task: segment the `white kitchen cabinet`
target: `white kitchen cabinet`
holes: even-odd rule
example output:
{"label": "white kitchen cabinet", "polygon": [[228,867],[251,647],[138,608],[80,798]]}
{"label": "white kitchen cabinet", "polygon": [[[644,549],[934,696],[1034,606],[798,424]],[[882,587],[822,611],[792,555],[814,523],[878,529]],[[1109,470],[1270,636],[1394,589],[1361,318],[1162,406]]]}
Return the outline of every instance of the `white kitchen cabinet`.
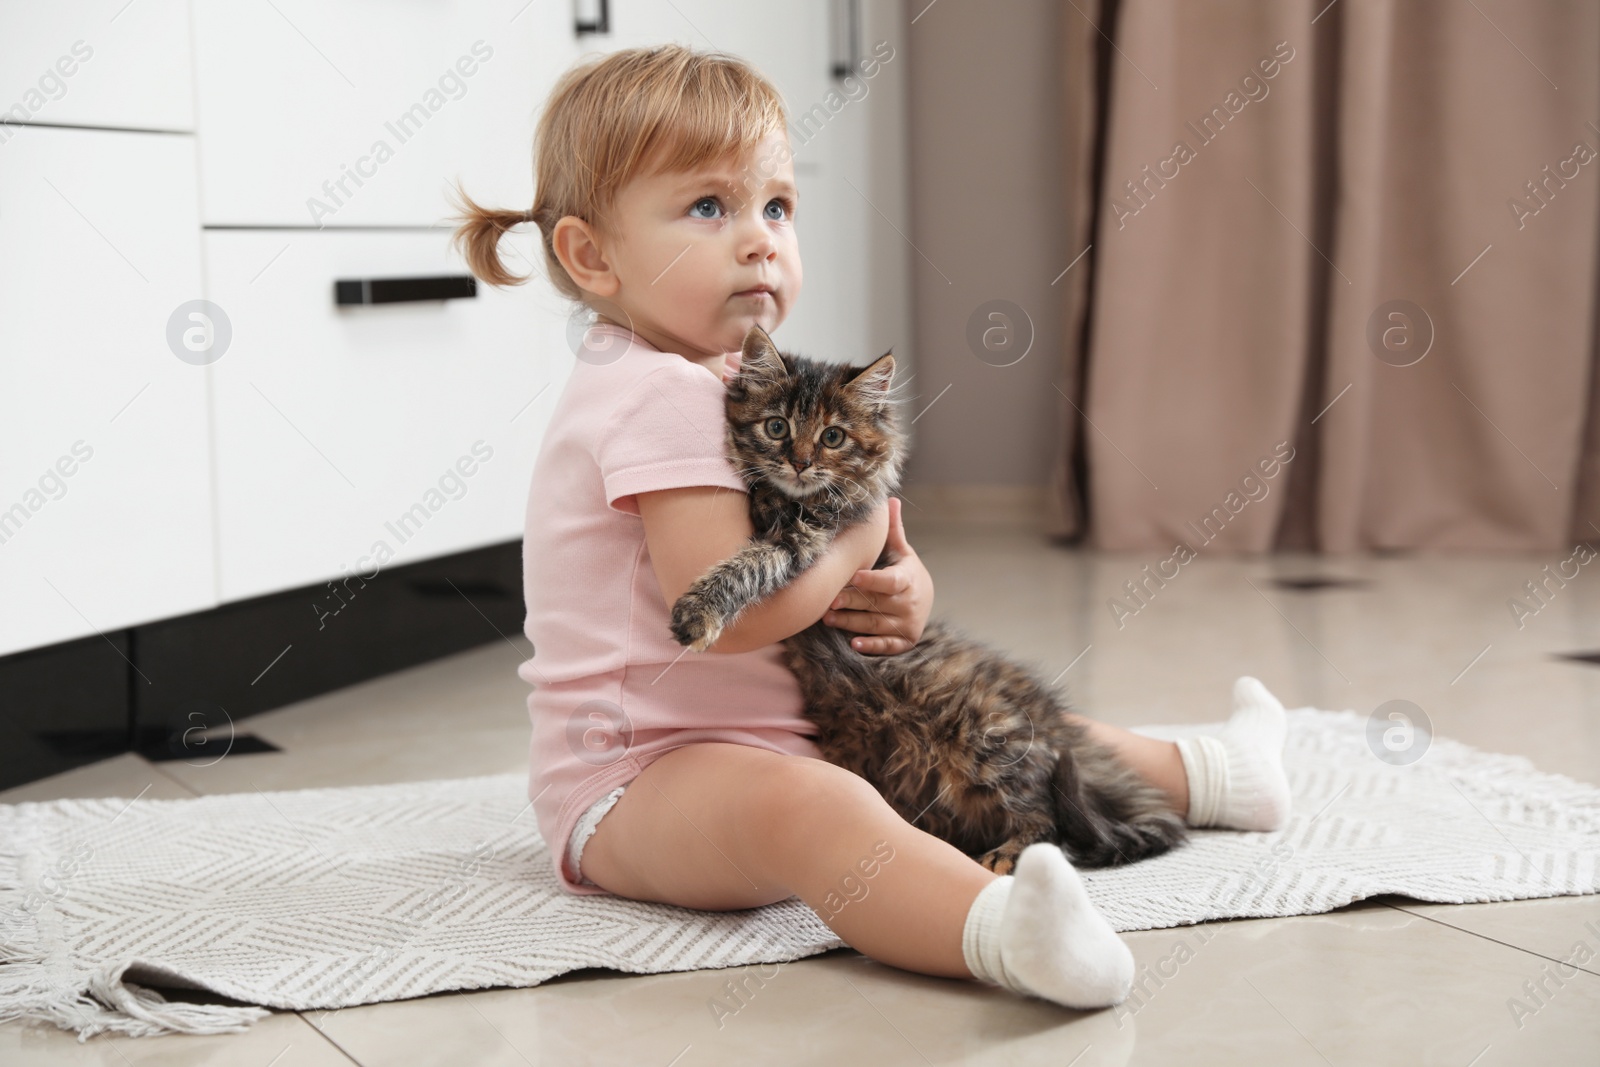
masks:
{"label": "white kitchen cabinet", "polygon": [[20,126],[0,155],[0,655],[214,606],[206,367],[179,360],[168,344],[169,318],[181,305],[202,295],[193,136]]}
{"label": "white kitchen cabinet", "polygon": [[549,86],[577,53],[571,0],[440,0],[402,5],[383,0],[277,0],[272,4],[193,0],[204,224],[332,227],[435,224],[453,212],[447,194],[457,178],[475,200],[493,206],[525,206],[532,201],[532,134]]}
{"label": "white kitchen cabinet", "polygon": [[194,123],[188,0],[73,0],[61,3],[40,3],[29,0],[0,0],[0,119],[8,122],[181,131],[192,130]]}
{"label": "white kitchen cabinet", "polygon": [[[226,0],[83,0],[67,4],[0,3],[0,208],[0,655],[521,537],[528,477],[552,406],[571,367],[566,304],[545,281],[536,231],[506,234],[501,249],[515,271],[539,275],[515,290],[479,287],[476,298],[344,308],[334,305],[335,281],[467,273],[448,241],[453,183],[489,206],[517,208],[532,202],[532,135],[551,85],[582,53],[670,41],[743,55],[775,81],[789,106],[795,136],[805,292],[776,339],[803,354],[861,364],[892,345],[906,355],[908,316],[903,140],[904,41],[858,99],[844,101],[833,74],[835,19],[852,4],[819,0],[615,0],[609,34],[575,36],[574,18],[592,13],[590,0],[329,0],[239,4]],[[865,3],[858,58],[902,27],[898,0]],[[227,336],[215,362],[181,360],[168,337]],[[205,299],[214,321],[190,318],[189,302]]]}
{"label": "white kitchen cabinet", "polygon": [[607,51],[672,42],[696,49],[727,52],[749,61],[777,86],[791,111],[808,108],[823,97],[830,85],[830,36],[835,4],[830,0],[764,0],[760,4],[741,0],[685,0],[666,3],[661,0],[611,0],[609,34],[582,37],[582,51]]}
{"label": "white kitchen cabinet", "polygon": [[837,343],[849,352],[843,358],[860,364],[894,348],[900,380],[911,373],[917,356],[911,340],[910,281],[913,258],[920,256],[911,243],[907,157],[907,93],[910,53],[900,0],[862,0],[856,62],[870,58],[866,76],[858,71],[851,84],[835,82],[839,94],[827,104],[831,117],[806,144],[828,160],[822,208],[827,224],[818,226],[825,273],[819,272],[820,287],[808,291],[809,313],[828,313]]}
{"label": "white kitchen cabinet", "polygon": [[[223,602],[357,574],[518,538],[522,534],[528,479],[550,412],[575,359],[566,342],[566,308],[541,282],[505,291],[479,285],[476,298],[350,307],[335,306],[336,281],[467,274],[449,242],[449,232],[213,230],[205,234],[207,292],[232,321],[233,341],[226,355],[213,366],[220,592]],[[512,233],[501,242],[506,261],[522,271],[537,249],[534,235]]]}

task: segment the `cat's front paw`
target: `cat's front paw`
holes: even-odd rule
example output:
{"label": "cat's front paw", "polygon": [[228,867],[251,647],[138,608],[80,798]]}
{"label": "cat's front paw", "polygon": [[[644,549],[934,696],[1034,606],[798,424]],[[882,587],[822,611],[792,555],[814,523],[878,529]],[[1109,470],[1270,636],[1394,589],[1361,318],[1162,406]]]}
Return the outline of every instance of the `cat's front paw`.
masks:
{"label": "cat's front paw", "polygon": [[698,652],[703,652],[715,643],[724,628],[721,619],[698,598],[689,593],[677,600],[672,612],[671,629],[674,638],[678,643]]}

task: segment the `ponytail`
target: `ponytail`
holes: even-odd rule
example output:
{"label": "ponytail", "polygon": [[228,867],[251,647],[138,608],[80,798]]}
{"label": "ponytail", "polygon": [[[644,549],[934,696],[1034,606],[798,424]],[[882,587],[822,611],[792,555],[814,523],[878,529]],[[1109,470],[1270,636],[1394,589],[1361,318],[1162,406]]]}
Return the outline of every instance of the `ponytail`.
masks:
{"label": "ponytail", "polygon": [[485,283],[499,287],[508,287],[523,284],[529,276],[512,274],[505,267],[498,251],[499,238],[510,228],[534,220],[534,211],[495,210],[479,205],[457,186],[459,214],[450,217],[459,223],[451,242],[462,254],[471,272]]}

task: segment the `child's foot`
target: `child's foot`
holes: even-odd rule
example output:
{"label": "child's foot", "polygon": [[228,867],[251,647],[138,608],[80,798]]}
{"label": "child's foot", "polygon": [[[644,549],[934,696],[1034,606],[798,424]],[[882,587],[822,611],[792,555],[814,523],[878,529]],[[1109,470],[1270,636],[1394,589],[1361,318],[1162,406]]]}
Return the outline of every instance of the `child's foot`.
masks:
{"label": "child's foot", "polygon": [[1078,1009],[1093,1009],[1119,1004],[1126,998],[1134,978],[1132,953],[1091,904],[1079,876],[1056,844],[1036,843],[1023,850],[1012,875],[1001,876],[984,888],[972,904],[964,931],[963,948],[968,967],[979,980]]}
{"label": "child's foot", "polygon": [[1235,712],[1216,734],[1179,739],[1177,745],[1188,776],[1190,799],[1186,821],[1191,825],[1258,831],[1278,830],[1286,823],[1292,799],[1281,761],[1286,734],[1286,714],[1281,704],[1255,677],[1239,677],[1233,689]]}

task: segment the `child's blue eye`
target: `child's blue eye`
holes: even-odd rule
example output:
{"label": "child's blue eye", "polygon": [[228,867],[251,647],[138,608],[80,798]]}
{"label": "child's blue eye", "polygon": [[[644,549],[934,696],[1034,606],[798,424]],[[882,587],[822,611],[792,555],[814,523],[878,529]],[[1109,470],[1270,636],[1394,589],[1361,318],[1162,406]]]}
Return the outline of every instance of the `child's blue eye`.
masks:
{"label": "child's blue eye", "polygon": [[[706,219],[718,218],[721,210],[721,204],[713,197],[703,197],[692,205],[689,213],[691,217]],[[712,214],[699,214],[699,209],[708,205]]]}
{"label": "child's blue eye", "polygon": [[[696,201],[689,209],[689,217],[709,220],[724,217],[724,209],[718,198],[713,196],[708,196]],[[790,218],[791,210],[789,204],[780,197],[769,201],[764,210],[764,218],[768,221],[786,221]]]}

